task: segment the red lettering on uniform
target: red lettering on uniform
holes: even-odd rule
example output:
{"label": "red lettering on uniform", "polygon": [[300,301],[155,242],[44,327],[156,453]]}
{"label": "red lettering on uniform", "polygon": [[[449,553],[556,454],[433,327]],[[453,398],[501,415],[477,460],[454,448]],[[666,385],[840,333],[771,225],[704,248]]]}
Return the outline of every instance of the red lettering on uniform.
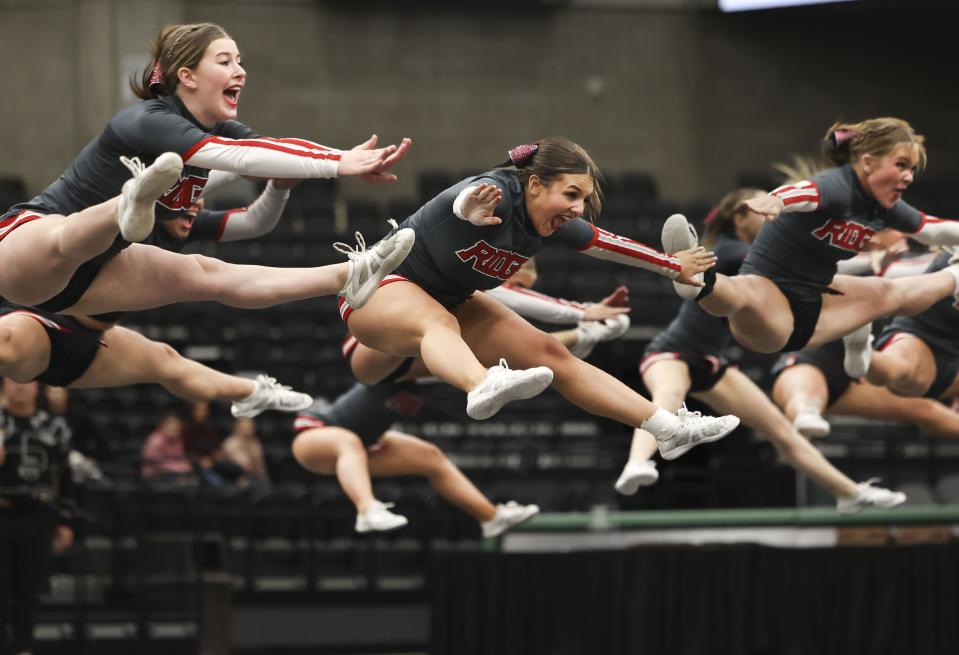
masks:
{"label": "red lettering on uniform", "polygon": [[821,226],[812,232],[813,236],[820,240],[847,251],[858,252],[864,249],[876,231],[857,223],[833,219],[829,219]]}
{"label": "red lettering on uniform", "polygon": [[474,269],[488,276],[504,281],[510,277],[526,262],[528,258],[508,250],[503,250],[494,247],[481,240],[468,248],[456,251],[457,256],[464,262],[468,262],[473,259],[472,265]]}
{"label": "red lettering on uniform", "polygon": [[184,210],[188,208],[198,200],[202,191],[207,183],[207,178],[191,175],[183,177],[170,189],[161,196],[157,202],[167,209],[176,210]]}
{"label": "red lettering on uniform", "polygon": [[416,396],[407,392],[400,392],[385,402],[386,407],[402,416],[417,416],[420,412],[424,404],[422,400]]}

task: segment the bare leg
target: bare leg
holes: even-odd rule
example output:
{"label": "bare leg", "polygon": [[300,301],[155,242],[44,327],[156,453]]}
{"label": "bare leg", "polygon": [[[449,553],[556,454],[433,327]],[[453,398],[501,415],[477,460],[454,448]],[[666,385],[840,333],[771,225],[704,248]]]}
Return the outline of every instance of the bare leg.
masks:
{"label": "bare leg", "polygon": [[734,409],[744,424],[769,438],[780,454],[793,468],[807,475],[817,483],[838,498],[857,496],[858,489],[857,484],[837,470],[810,442],[795,431],[789,421],[773,404],[769,399],[747,376],[737,369],[729,368],[714,388],[707,392],[692,394],[720,412],[728,412]]}
{"label": "bare leg", "polygon": [[158,383],[176,396],[195,401],[208,400],[240,400],[250,395],[255,389],[254,381],[220,372],[183,357],[168,345],[153,341],[131,330],[117,326],[104,332],[103,337],[106,347],[101,348],[89,369],[77,380],[71,384],[71,388],[93,388],[114,387],[145,383]]}
{"label": "bare leg", "polygon": [[417,437],[389,430],[380,441],[378,448],[369,454],[370,473],[376,477],[383,476],[413,475],[426,477],[439,495],[482,523],[490,520],[496,515],[496,508],[450,460],[439,448]]}
{"label": "bare leg", "polygon": [[699,303],[702,308],[713,315],[729,317],[731,331],[738,342],[751,350],[767,353],[779,351],[784,347],[793,331],[793,316],[788,300],[771,280],[757,275],[744,275],[731,277],[718,274],[714,290]]}
{"label": "bare leg", "polygon": [[17,382],[25,384],[33,380],[47,368],[51,352],[50,340],[45,330],[37,320],[21,314],[13,314],[0,317],[0,377],[8,377]]}
{"label": "bare leg", "polygon": [[[643,374],[643,380],[652,395],[652,403],[674,413],[682,406],[691,384],[687,363],[680,360],[665,360],[652,364]],[[657,443],[653,435],[640,428],[634,430],[628,461],[644,461],[650,459],[657,450]]]}
{"label": "bare leg", "polygon": [[461,390],[468,391],[480,384],[487,376],[487,369],[478,360],[462,337],[459,324],[454,316],[416,285],[408,282],[395,282],[382,287],[362,309],[353,312],[349,318],[349,329],[364,345],[396,356],[421,356],[428,369],[439,378]]}
{"label": "bare leg", "polygon": [[825,295],[821,314],[809,345],[814,346],[833,341],[880,317],[891,315],[912,315],[922,312],[936,302],[952,294],[955,288],[955,278],[949,271],[944,271],[896,279],[890,279],[870,277],[866,278],[844,275],[836,275],[831,286],[842,292],[843,296]]}
{"label": "bare leg", "polygon": [[355,433],[339,427],[325,427],[306,430],[297,435],[292,446],[294,456],[302,466],[313,473],[324,474],[335,473],[341,487],[357,509],[358,514],[363,514],[375,500],[370,479],[371,474],[366,447]]}
{"label": "bare leg", "polygon": [[824,413],[828,404],[828,388],[826,378],[818,368],[810,364],[798,364],[787,368],[778,376],[773,386],[772,395],[776,403],[782,410],[790,421],[794,421],[798,415],[804,411],[812,411],[818,414]]}
{"label": "bare leg", "polygon": [[454,310],[461,327],[463,338],[480,361],[492,365],[504,356],[512,367],[523,368],[534,366],[547,366],[554,372],[553,386],[566,398],[583,409],[597,415],[608,417],[638,429],[658,408],[614,377],[575,357],[553,337],[538,330],[503,305],[481,294],[477,294]]}
{"label": "bare leg", "polygon": [[886,344],[885,349],[872,352],[870,366],[865,377],[869,383],[879,386],[884,386],[897,395],[920,397],[929,389],[935,379],[937,369],[934,355],[926,343],[916,336],[903,333],[896,339]]}
{"label": "bare leg", "polygon": [[280,268],[232,264],[200,255],[184,255],[141,244],[133,244],[104,265],[100,273],[80,301],[63,313],[85,315],[116,311],[133,311],[153,308],[181,302],[208,300],[239,308],[264,308],[283,303],[338,293],[345,282],[349,265],[341,264],[312,268]]}
{"label": "bare leg", "polygon": [[895,395],[887,389],[864,383],[853,383],[829,410],[832,414],[862,417],[870,419],[893,421],[916,425],[923,431],[940,438],[959,439],[959,414],[935,400],[920,398],[907,398]]}
{"label": "bare leg", "polygon": [[12,231],[0,243],[0,261],[5,262],[0,269],[0,295],[15,303],[26,305],[35,305],[47,300],[63,290],[80,264],[106,251],[113,242],[118,233],[116,211],[119,198],[113,198],[105,202],[67,216],[51,215],[25,223]]}

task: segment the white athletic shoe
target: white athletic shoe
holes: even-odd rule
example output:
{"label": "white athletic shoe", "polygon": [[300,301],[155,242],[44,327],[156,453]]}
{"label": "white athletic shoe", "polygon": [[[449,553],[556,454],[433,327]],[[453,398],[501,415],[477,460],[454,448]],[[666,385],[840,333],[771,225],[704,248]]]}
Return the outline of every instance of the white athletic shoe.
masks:
{"label": "white athletic shoe", "polygon": [[356,249],[342,242],[333,243],[333,247],[338,251],[347,255],[349,259],[349,268],[346,283],[340,293],[353,310],[361,308],[377,290],[381,281],[394,270],[406,257],[412,249],[415,239],[415,232],[409,228],[405,228],[380,241],[367,250],[365,240],[360,232],[355,233],[357,244]]}
{"label": "white athletic shoe", "polygon": [[845,349],[844,362],[844,370],[851,379],[860,379],[868,372],[871,359],[873,337],[871,322],[843,337],[843,344]]}
{"label": "white athletic shoe", "polygon": [[633,495],[637,492],[639,487],[652,485],[658,481],[659,475],[655,462],[651,460],[643,460],[641,461],[631,461],[626,464],[621,474],[614,485],[617,492],[624,495]]}
{"label": "white athletic shoe", "polygon": [[[671,254],[697,246],[699,241],[697,232],[682,214],[672,214],[663,225],[661,236],[662,244],[665,252]],[[676,292],[682,299],[695,299],[702,288],[674,281],[673,285]],[[693,277],[698,281],[703,281],[703,273],[698,273]]]}
{"label": "white athletic shoe", "polygon": [[508,401],[532,398],[542,392],[553,380],[553,370],[543,366],[527,369],[512,370],[508,368],[505,359],[501,359],[499,365],[490,368],[484,381],[468,393],[467,414],[475,420],[483,420],[495,415]]}
{"label": "white athletic shoe", "polygon": [[890,508],[902,504],[907,498],[904,493],[883,488],[871,486],[878,481],[877,477],[858,484],[858,492],[854,497],[837,499],[836,509],[838,513],[849,515],[858,513],[867,507],[873,506],[883,508]]}
{"label": "white athletic shoe", "polygon": [[248,396],[233,403],[231,407],[231,413],[235,418],[248,417],[254,417],[267,410],[275,410],[292,412],[302,410],[311,406],[315,400],[309,394],[293,391],[291,387],[279,384],[274,378],[261,374],[256,377],[254,391]]}
{"label": "white athletic shoe", "polygon": [[122,156],[118,159],[131,171],[132,177],[124,183],[117,208],[117,221],[122,237],[128,241],[135,242],[143,241],[152,231],[155,223],[154,205],[157,199],[172,187],[179,179],[183,166],[182,158],[174,152],[166,152],[157,157],[150,166],[145,166],[138,157],[129,158]]}
{"label": "white athletic shoe", "polygon": [[714,442],[724,437],[736,428],[740,422],[739,417],[728,415],[719,417],[703,416],[700,411],[692,412],[683,407],[678,410],[676,415],[680,421],[680,427],[672,436],[664,437],[656,436],[661,457],[666,460],[676,459],[698,444]]}
{"label": "white athletic shoe", "polygon": [[793,422],[794,429],[805,437],[810,438],[818,438],[827,436],[831,430],[831,426],[818,411],[812,410],[803,410],[797,414]]}
{"label": "white athletic shoe", "polygon": [[495,516],[488,521],[481,523],[483,538],[490,538],[497,537],[511,528],[528,520],[540,512],[539,506],[534,504],[522,505],[514,501],[510,501],[505,504],[497,504]]}
{"label": "white athletic shoe", "polygon": [[393,503],[383,503],[379,501],[374,501],[364,513],[358,513],[355,524],[355,531],[362,533],[376,531],[387,531],[396,529],[407,525],[408,519],[404,516],[392,513],[389,509],[393,507]]}
{"label": "white athletic shoe", "polygon": [[618,316],[600,321],[582,321],[577,324],[576,332],[577,336],[577,343],[569,348],[571,354],[581,359],[587,358],[598,343],[615,339],[624,335],[631,325],[628,315],[618,315]]}

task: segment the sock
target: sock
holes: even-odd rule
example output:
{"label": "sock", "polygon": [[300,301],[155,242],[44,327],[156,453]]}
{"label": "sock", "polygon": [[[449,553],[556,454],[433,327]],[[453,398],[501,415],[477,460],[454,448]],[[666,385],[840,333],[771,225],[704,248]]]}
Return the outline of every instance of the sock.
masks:
{"label": "sock", "polygon": [[643,421],[640,427],[650,433],[659,441],[666,440],[674,436],[680,427],[680,421],[675,415],[661,408],[657,408],[653,415]]}

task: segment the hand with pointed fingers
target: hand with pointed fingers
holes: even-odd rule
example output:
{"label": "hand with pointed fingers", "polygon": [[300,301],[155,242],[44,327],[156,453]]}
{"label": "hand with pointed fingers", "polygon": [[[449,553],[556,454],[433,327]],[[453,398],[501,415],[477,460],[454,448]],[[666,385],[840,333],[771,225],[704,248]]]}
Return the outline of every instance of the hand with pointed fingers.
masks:
{"label": "hand with pointed fingers", "polygon": [[620,315],[630,313],[630,307],[610,306],[602,303],[598,303],[589,306],[584,311],[583,320],[594,321],[600,321],[615,317]]}
{"label": "hand with pointed fingers", "polygon": [[680,275],[673,281],[699,287],[704,286],[703,282],[694,278],[696,274],[707,270],[715,266],[717,259],[714,253],[705,249],[704,247],[698,246],[688,250],[676,252],[673,256],[679,259],[682,268]]}
{"label": "hand with pointed fingers", "polygon": [[[393,145],[377,149],[376,144],[379,138],[374,134],[367,140],[353,148],[350,152],[374,152],[383,151],[385,154],[373,168],[359,172],[343,173],[343,158],[340,159],[340,175],[357,175],[368,182],[394,182],[398,179],[395,174],[388,172],[403,159],[413,142],[411,139],[403,139],[398,146]],[[344,158],[348,153],[343,153]]]}
{"label": "hand with pointed fingers", "polygon": [[784,207],[784,203],[782,199],[776,196],[765,194],[767,195],[758,196],[749,200],[745,204],[750,210],[764,216],[766,220],[773,220],[781,213]]}
{"label": "hand with pointed fingers", "polygon": [[620,285],[608,296],[601,301],[601,304],[613,307],[624,307],[628,305],[629,301],[629,292],[628,287],[624,285]]}
{"label": "hand with pointed fingers", "polygon": [[473,188],[463,201],[460,210],[463,216],[471,223],[478,226],[499,225],[503,221],[493,214],[502,197],[502,190],[497,185],[481,183]]}

